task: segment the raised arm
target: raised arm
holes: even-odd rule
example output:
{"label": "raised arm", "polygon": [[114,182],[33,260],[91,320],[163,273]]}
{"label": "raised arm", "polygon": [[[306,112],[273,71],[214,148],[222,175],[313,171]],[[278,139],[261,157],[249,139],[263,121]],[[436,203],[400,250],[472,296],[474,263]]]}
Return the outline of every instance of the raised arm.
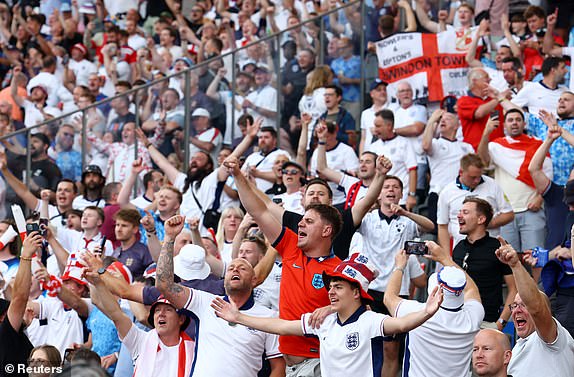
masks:
{"label": "raised arm", "polygon": [[[139,303],[143,303],[143,289],[141,285],[135,284],[130,285],[126,280],[120,277],[117,277],[112,274],[106,272],[98,276],[99,278],[105,285],[108,290],[113,294],[122,298]],[[103,268],[103,262],[100,257],[96,257],[92,252],[82,254],[82,260],[88,267],[89,271],[98,271],[98,269]]]}
{"label": "raised arm", "polygon": [[556,322],[553,319],[548,299],[544,293],[539,290],[537,285],[522,264],[516,251],[500,236],[498,238],[501,243],[501,247],[496,252],[497,257],[502,262],[510,266],[518,289],[518,293],[533,320],[536,327],[536,331],[542,340],[546,343],[553,343],[556,339],[558,335]]}
{"label": "raised arm", "polygon": [[99,277],[97,271],[88,270],[85,275],[87,279],[91,281],[99,297],[97,304],[98,308],[109,318],[113,321],[119,335],[122,339],[127,335],[133,324],[129,317],[121,310],[119,303]]}
{"label": "raised arm", "polygon": [[372,207],[379,196],[387,173],[392,167],[392,162],[386,156],[380,155],[376,161],[376,171],[375,176],[369,187],[365,196],[360,200],[354,204],[351,210],[352,212],[353,222],[355,226],[359,226],[361,223],[363,218]]}
{"label": "raised arm", "polygon": [[481,298],[479,292],[478,287],[470,276],[454,262],[452,258],[448,249],[442,247],[432,241],[426,241],[425,243],[429,250],[429,254],[424,256],[427,258],[439,263],[444,266],[453,266],[462,270],[465,272],[467,282],[465,287],[463,291],[464,293],[465,302],[471,300],[475,300],[481,302]]}
{"label": "raised arm", "polygon": [[142,159],[138,158],[132,162],[132,165],[130,173],[128,177],[124,182],[118,196],[118,202],[121,206],[126,205],[130,203],[130,197],[133,191],[133,188],[137,178],[142,171],[146,168],[143,166]]}
{"label": "raised arm", "polygon": [[560,136],[562,129],[557,125],[548,128],[548,133],[546,138],[536,151],[532,158],[528,167],[528,170],[533,180],[536,189],[539,194],[544,194],[551,182],[550,178],[544,173],[543,168],[544,163],[552,145]]}
{"label": "raised arm", "polygon": [[438,23],[431,20],[428,15],[424,8],[426,0],[417,0],[417,4],[415,12],[418,19],[421,25],[429,32],[433,33],[437,33],[440,31],[440,27]]}
{"label": "raised arm", "polygon": [[[86,319],[89,315],[89,310],[88,306],[84,300],[80,297],[62,285],[58,291],[57,296],[61,301],[69,307],[77,312],[80,317]],[[50,275],[45,266],[41,266],[35,271],[34,276],[38,281],[50,281]]]}
{"label": "raised arm", "polygon": [[417,24],[415,15],[409,1],[403,0],[399,0],[398,3],[399,9],[403,9],[405,13],[406,22],[406,26],[404,30],[402,31],[407,32],[415,32],[417,29]]}
{"label": "raised arm", "polygon": [[304,335],[303,332],[300,320],[292,320],[290,321],[277,318],[272,318],[254,317],[241,313],[233,302],[228,302],[217,296],[212,302],[211,306],[215,311],[217,316],[227,321],[231,324],[237,323],[247,327],[270,333],[281,335],[293,335],[300,336]]}
{"label": "raised arm", "polygon": [[268,239],[273,242],[278,238],[282,230],[281,222],[269,211],[268,211],[265,203],[254,190],[240,170],[238,158],[229,156],[224,162],[224,166],[231,170],[231,174],[235,177],[235,181],[240,197],[241,201],[244,205],[248,213],[250,213]]}
{"label": "raised arm", "polygon": [[310,123],[312,119],[309,113],[301,113],[301,131],[298,143],[296,161],[300,166],[307,167],[307,152],[308,134],[308,130]]}
{"label": "raised arm", "polygon": [[39,199],[32,193],[24,183],[14,176],[8,168],[7,163],[6,156],[4,152],[0,152],[0,171],[8,184],[21,199],[28,208],[33,210],[37,207]]}
{"label": "raised arm", "polygon": [[[52,249],[57,261],[60,273],[64,272],[68,257],[69,257],[69,253],[60,243],[54,235],[49,226],[46,235],[46,240]],[[66,231],[71,231],[69,230],[63,230]]]}
{"label": "raised arm", "polygon": [[151,144],[151,143],[140,128],[136,128],[135,131],[137,136],[148,150],[151,158],[155,163],[165,174],[169,181],[173,184],[177,178],[178,174],[180,173],[167,159],[156,147]]}
{"label": "raised arm", "polygon": [[477,149],[477,153],[487,166],[490,165],[490,156],[488,146],[491,133],[500,126],[500,122],[498,118],[489,117],[485,127],[479,144]]}
{"label": "raised arm", "polygon": [[485,36],[489,25],[489,20],[483,19],[480,23],[476,33],[467,51],[465,58],[466,61],[471,68],[480,67],[484,66],[480,60],[476,60],[476,54],[477,50],[478,42],[481,38]]}
{"label": "raised arm", "polygon": [[557,21],[558,7],[556,7],[554,13],[547,16],[546,23],[547,25],[542,47],[543,53],[555,56],[562,57],[562,47],[555,47],[554,34],[555,27]]}
{"label": "raised arm", "polygon": [[42,239],[38,232],[33,232],[27,236],[23,243],[20,259],[20,263],[15,277],[10,304],[7,312],[7,316],[11,326],[16,332],[20,331],[29,296],[31,285],[31,264],[33,260],[32,256],[40,250]]}
{"label": "raised arm", "polygon": [[504,35],[508,42],[508,44],[514,57],[520,58],[522,55],[522,51],[519,46],[514,39],[510,29],[510,25],[507,13],[503,13],[501,17],[501,25]]}
{"label": "raised arm", "polygon": [[317,166],[316,170],[320,177],[329,181],[339,184],[344,174],[328,167],[326,153],[326,141],[327,127],[324,120],[320,120],[316,127],[316,131],[318,139],[317,152]]}
{"label": "raised arm", "polygon": [[421,144],[423,150],[427,155],[432,156],[433,151],[432,148],[432,141],[434,138],[435,133],[441,118],[444,114],[444,110],[438,109],[433,112],[433,113],[430,117],[427,122],[427,126],[425,128],[423,132]]}
{"label": "raised arm", "polygon": [[12,69],[12,74],[13,74],[10,86],[11,94],[12,97],[15,102],[19,107],[23,107],[24,101],[24,100],[18,93],[18,85],[17,83],[20,75],[22,75],[22,68],[19,64]]}
{"label": "raised arm", "polygon": [[165,297],[177,308],[183,308],[192,295],[192,290],[174,282],[174,273],[173,254],[175,237],[180,233],[183,228],[185,220],[184,216],[176,215],[167,220],[164,224],[165,230],[165,235],[163,244],[157,264],[156,286]]}

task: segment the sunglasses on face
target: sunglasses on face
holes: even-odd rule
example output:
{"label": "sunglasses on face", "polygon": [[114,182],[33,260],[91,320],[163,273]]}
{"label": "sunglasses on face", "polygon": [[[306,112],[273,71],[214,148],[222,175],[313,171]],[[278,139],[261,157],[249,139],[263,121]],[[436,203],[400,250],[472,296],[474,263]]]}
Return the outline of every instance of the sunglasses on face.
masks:
{"label": "sunglasses on face", "polygon": [[295,175],[301,172],[297,169],[282,169],[282,174],[291,175]]}

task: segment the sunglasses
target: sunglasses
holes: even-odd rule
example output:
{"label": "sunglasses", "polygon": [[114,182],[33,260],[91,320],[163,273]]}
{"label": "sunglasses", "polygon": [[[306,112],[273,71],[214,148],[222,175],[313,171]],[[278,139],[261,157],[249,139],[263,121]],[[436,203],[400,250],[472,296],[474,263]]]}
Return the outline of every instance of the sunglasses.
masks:
{"label": "sunglasses", "polygon": [[291,175],[295,175],[301,172],[297,169],[282,169],[282,174]]}

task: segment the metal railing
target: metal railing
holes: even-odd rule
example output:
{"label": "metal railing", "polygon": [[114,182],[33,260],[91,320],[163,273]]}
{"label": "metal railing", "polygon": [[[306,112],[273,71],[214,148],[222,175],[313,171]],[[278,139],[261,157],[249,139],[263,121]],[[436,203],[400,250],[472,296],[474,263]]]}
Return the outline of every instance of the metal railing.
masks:
{"label": "metal railing", "polygon": [[[333,58],[329,54],[325,38],[328,33],[333,33],[328,22],[330,14],[339,13],[339,21],[345,8],[353,7],[360,12],[362,29],[360,34],[360,42],[361,60],[365,63],[366,49],[365,31],[367,30],[366,7],[363,0],[355,0],[336,9],[328,11],[275,34],[264,36],[246,45],[229,52],[209,59],[182,71],[133,88],[115,96],[110,97],[76,110],[43,122],[32,127],[21,129],[7,135],[0,137],[0,142],[20,134],[26,134],[29,147],[31,135],[39,128],[48,125],[57,125],[58,127],[75,114],[81,113],[82,128],[80,132],[82,136],[82,168],[86,167],[87,147],[87,111],[109,103],[120,97],[132,96],[135,107],[136,126],[141,126],[142,122],[140,111],[142,96],[151,87],[174,78],[183,79],[185,86],[182,90],[183,94],[184,122],[184,151],[183,170],[187,171],[190,158],[189,142],[191,133],[191,115],[192,105],[190,99],[190,89],[191,75],[206,69],[212,62],[220,60],[224,63],[231,56],[231,67],[226,67],[231,73],[230,82],[231,102],[234,107],[236,94],[237,63],[242,60],[244,55],[249,55],[251,49],[258,49],[263,44],[267,44],[268,55],[266,59],[270,61],[274,70],[274,77],[271,84],[277,91],[277,113],[275,121],[278,129],[282,126],[281,121],[282,98],[281,91],[282,78],[281,67],[285,62],[285,58],[281,43],[287,40],[286,34],[304,29],[318,29],[318,40],[313,40],[310,44],[315,43],[317,60],[316,66],[324,64],[328,58]],[[362,64],[361,70],[360,99],[360,108],[363,109],[366,84],[365,64]],[[234,131],[237,120],[234,108],[226,113],[231,115],[231,120],[226,120],[226,131],[232,133],[231,141],[235,137]],[[30,182],[32,160],[30,150],[27,146],[26,176],[27,182]],[[136,138],[136,145],[134,149],[136,159],[138,151]],[[357,129],[359,123],[357,118]]]}

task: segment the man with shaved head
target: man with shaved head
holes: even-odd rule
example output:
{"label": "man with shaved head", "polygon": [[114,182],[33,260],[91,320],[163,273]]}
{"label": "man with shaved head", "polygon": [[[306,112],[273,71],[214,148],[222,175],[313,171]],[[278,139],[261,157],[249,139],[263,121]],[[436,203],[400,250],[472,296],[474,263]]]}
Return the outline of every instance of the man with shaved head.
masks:
{"label": "man with shaved head", "polygon": [[507,367],[510,361],[512,354],[510,342],[508,336],[498,330],[490,329],[483,329],[475,336],[472,357],[473,372],[480,377],[507,377]]}

